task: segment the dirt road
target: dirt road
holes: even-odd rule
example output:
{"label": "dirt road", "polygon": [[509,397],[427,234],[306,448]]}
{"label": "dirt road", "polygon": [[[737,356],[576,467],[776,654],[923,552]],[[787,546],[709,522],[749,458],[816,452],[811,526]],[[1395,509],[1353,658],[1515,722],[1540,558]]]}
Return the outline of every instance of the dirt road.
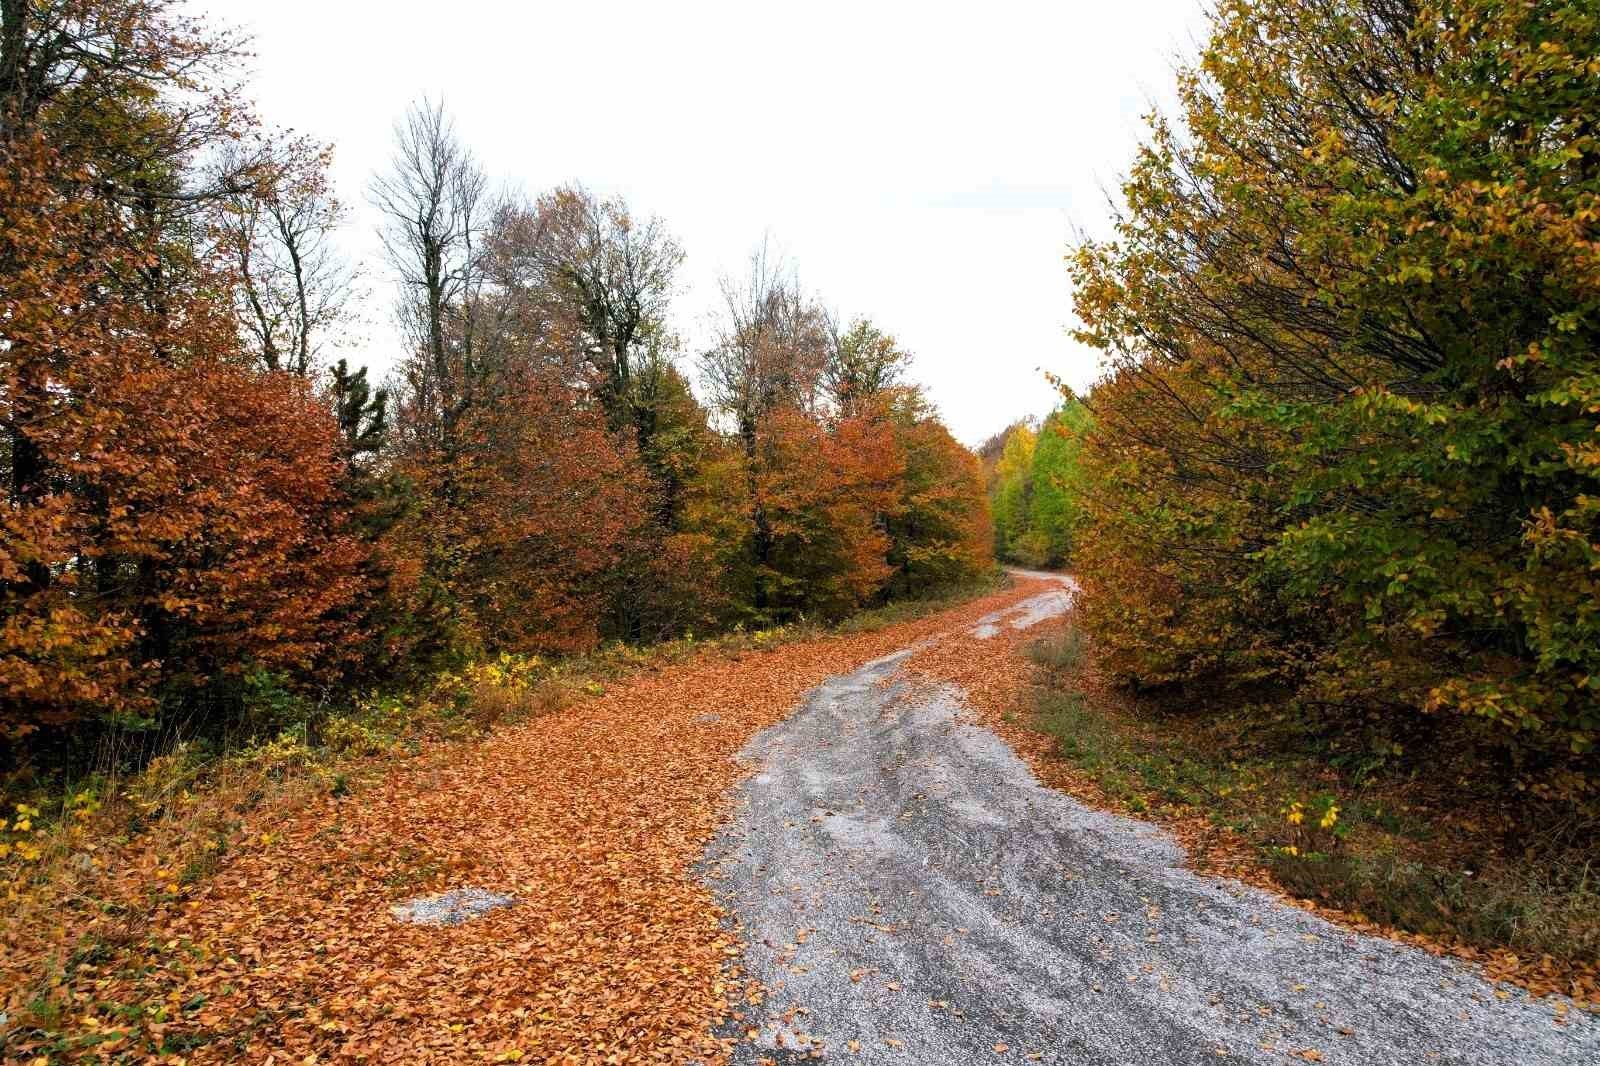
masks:
{"label": "dirt road", "polygon": [[[706,876],[738,923],[749,973],[768,987],[771,996],[733,1028],[744,1036],[735,1061],[798,1061],[812,1053],[870,1063],[958,1063],[1015,1060],[1078,1064],[1192,1063],[1517,1064],[1600,1062],[1600,1018],[1573,1010],[1558,1024],[1555,1004],[1487,983],[1465,964],[1338,928],[1255,889],[1188,872],[1179,845],[1152,825],[1095,811],[1041,786],[1009,748],[965,713],[962,691],[915,677],[908,648],[823,683],[791,717],[756,736],[741,753],[757,770],[738,790],[739,813],[709,851]],[[1063,590],[1048,590],[968,627],[951,639],[978,641],[1065,610]]]}
{"label": "dirt road", "polygon": [[[1070,598],[1061,583],[1025,574],[1010,590],[882,628],[654,659],[565,709],[465,741],[386,751],[347,768],[364,782],[349,791],[301,784],[228,814],[226,848],[206,877],[180,877],[192,838],[151,832],[102,849],[96,870],[49,912],[0,923],[0,1013],[0,1060],[325,1063],[748,1063],[820,1053],[837,1061],[948,1064],[1005,1058],[1060,1063],[1590,1063],[1600,1061],[1598,1019],[1493,987],[1465,966],[1331,927],[1259,892],[1186,872],[1178,847],[1153,827],[1096,812],[1039,786],[1006,745],[965,717],[965,706],[1007,707],[1027,674],[1019,650]],[[460,922],[416,922],[443,912]]]}

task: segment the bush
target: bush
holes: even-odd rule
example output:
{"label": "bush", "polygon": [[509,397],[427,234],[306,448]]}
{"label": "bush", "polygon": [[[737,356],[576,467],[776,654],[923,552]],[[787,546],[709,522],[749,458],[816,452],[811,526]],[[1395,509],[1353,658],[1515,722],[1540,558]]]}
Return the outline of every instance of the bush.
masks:
{"label": "bush", "polygon": [[1337,733],[1385,737],[1419,760],[1465,760],[1464,778],[1560,808],[1600,809],[1600,324],[1593,216],[1600,199],[1600,147],[1589,122],[1600,101],[1590,64],[1600,48],[1600,15],[1585,4],[1475,0],[1415,6],[1369,0],[1229,0],[1219,6],[1203,61],[1180,81],[1187,132],[1158,121],[1127,182],[1117,240],[1078,248],[1074,269],[1082,338],[1108,351],[1115,371],[1092,395],[1080,571],[1086,592],[1082,618],[1118,679],[1142,685],[1262,689],[1294,699]]}

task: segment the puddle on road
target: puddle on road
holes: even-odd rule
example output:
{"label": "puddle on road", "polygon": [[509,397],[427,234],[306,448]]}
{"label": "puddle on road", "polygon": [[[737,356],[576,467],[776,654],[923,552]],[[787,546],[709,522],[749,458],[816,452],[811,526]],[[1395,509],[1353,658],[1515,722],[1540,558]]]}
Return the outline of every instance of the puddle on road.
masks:
{"label": "puddle on road", "polygon": [[1059,575],[1047,575],[1060,582],[1062,588],[1041,593],[979,619],[977,624],[968,632],[977,639],[986,640],[999,634],[1003,623],[1016,630],[1023,630],[1064,614],[1070,607],[1078,586],[1071,578]]}

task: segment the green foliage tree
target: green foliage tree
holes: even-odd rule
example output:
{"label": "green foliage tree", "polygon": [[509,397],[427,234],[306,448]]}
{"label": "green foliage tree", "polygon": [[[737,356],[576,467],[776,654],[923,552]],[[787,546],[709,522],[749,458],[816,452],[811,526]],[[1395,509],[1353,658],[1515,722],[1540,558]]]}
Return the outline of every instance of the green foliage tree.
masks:
{"label": "green foliage tree", "polygon": [[1600,714],[1600,265],[1593,253],[1600,208],[1600,148],[1595,129],[1600,11],[1571,1],[1228,0],[1218,7],[1202,62],[1180,79],[1185,132],[1158,120],[1125,185],[1126,209],[1114,241],[1081,246],[1074,265],[1083,338],[1107,351],[1116,369],[1092,399],[1086,618],[1122,675],[1138,681],[1274,681],[1336,722],[1342,738],[1401,735],[1435,753],[1470,751],[1530,795],[1594,805]]}
{"label": "green foliage tree", "polygon": [[831,400],[839,411],[847,416],[859,413],[898,382],[910,360],[910,354],[900,347],[894,338],[876,327],[867,318],[856,318],[844,333],[832,330],[829,353],[823,372],[823,383]]}
{"label": "green foliage tree", "polygon": [[995,553],[998,558],[1038,565],[1031,557],[1024,559],[1018,555],[1019,546],[1026,550],[1024,543],[1030,528],[1030,513],[1033,486],[1032,479],[1033,461],[1038,432],[1025,423],[1012,428],[1006,437],[993,472],[992,501]]}
{"label": "green foliage tree", "polygon": [[1091,423],[1087,407],[1071,398],[1047,418],[1036,432],[1026,422],[1010,426],[990,449],[994,457],[988,486],[994,514],[995,552],[1001,558],[1027,566],[1057,568],[1068,564],[1072,558],[1077,526],[1081,518],[1080,499],[1084,489],[1081,459],[1083,438]]}

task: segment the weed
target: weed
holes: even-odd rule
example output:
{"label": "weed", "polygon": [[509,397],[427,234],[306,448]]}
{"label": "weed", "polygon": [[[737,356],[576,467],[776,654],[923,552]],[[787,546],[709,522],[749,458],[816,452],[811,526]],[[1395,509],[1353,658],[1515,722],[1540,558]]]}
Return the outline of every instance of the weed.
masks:
{"label": "weed", "polygon": [[1080,671],[1087,657],[1087,644],[1080,630],[1072,626],[1066,626],[1055,632],[1032,642],[1026,650],[1027,657],[1037,665],[1057,674],[1071,674]]}
{"label": "weed", "polygon": [[1600,957],[1600,890],[1583,880],[1568,885],[1523,865],[1487,871],[1454,870],[1388,855],[1315,854],[1295,856],[1279,852],[1271,860],[1273,875],[1291,892],[1356,912],[1383,924],[1433,935],[1450,935],[1481,946],[1508,946],[1528,953],[1577,958]]}
{"label": "weed", "polygon": [[42,993],[29,1000],[25,1008],[29,1023],[35,1028],[48,1032],[54,1032],[60,1029],[65,1007],[60,999],[49,993]]}

